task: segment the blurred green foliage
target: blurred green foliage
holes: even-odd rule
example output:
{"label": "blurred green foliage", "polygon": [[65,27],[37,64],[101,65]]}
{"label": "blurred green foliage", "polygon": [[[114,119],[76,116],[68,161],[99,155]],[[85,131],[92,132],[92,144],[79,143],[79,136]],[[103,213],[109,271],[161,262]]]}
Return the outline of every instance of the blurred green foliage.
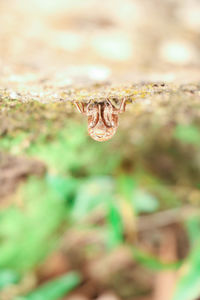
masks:
{"label": "blurred green foliage", "polygon": [[191,247],[190,252],[184,264],[180,270],[181,277],[176,287],[175,294],[172,300],[193,300],[197,299],[200,294],[200,233],[200,220],[199,216],[194,217],[187,219],[186,225],[190,241],[190,245]]}
{"label": "blurred green foliage", "polygon": [[[98,143],[91,140],[87,135],[84,128],[75,123],[50,136],[42,134],[32,141],[29,134],[23,134],[12,137],[7,136],[0,141],[0,148],[16,154],[23,153],[40,159],[46,163],[48,170],[45,178],[41,179],[31,178],[23,184],[14,197],[13,204],[0,212],[0,290],[12,284],[16,284],[29,272],[37,268],[47,255],[57,248],[63,233],[72,227],[91,226],[87,221],[88,216],[99,210],[103,210],[105,219],[102,225],[94,225],[93,230],[103,230],[106,248],[109,251],[121,245],[126,245],[133,254],[134,259],[146,267],[153,270],[178,269],[183,263],[179,261],[174,263],[165,263],[134,246],[126,238],[124,217],[121,204],[125,203],[131,212],[133,225],[140,214],[149,214],[157,211],[181,206],[179,195],[174,188],[153,174],[142,164],[134,165],[134,169],[127,169],[123,167],[124,158],[121,151],[114,142]],[[190,253],[182,267],[187,269],[183,274],[178,284],[174,300],[191,300],[200,293],[200,284],[199,280],[200,266],[199,256],[200,250],[199,234],[200,230],[199,220],[193,219],[186,223],[191,246]],[[37,299],[50,300],[59,299],[80,282],[79,274],[73,273],[51,281],[30,294],[19,299],[33,300]],[[189,143],[199,147],[199,132],[195,126],[177,126],[174,133],[175,138],[183,143]]]}
{"label": "blurred green foliage", "polygon": [[200,132],[198,128],[194,125],[177,125],[176,129],[174,134],[177,139],[185,143],[187,143],[200,146]]}
{"label": "blurred green foliage", "polygon": [[37,289],[31,293],[26,296],[22,297],[17,297],[17,299],[15,300],[59,300],[61,297],[66,295],[72,290],[79,284],[80,284],[81,279],[79,274],[74,272],[71,272],[66,275],[62,276],[59,278],[52,280],[52,281],[41,286]]}
{"label": "blurred green foliage", "polygon": [[57,239],[57,232],[60,226],[66,217],[65,200],[64,195],[61,196],[56,190],[46,183],[46,180],[40,180],[32,178],[25,184],[16,199],[17,202],[5,210],[0,212],[0,239],[1,243],[0,260],[0,269],[9,268],[23,273],[33,268],[38,262],[42,261],[51,250],[55,247]]}
{"label": "blurred green foliage", "polygon": [[21,279],[21,278],[20,274],[16,271],[12,269],[2,269],[0,272],[0,290],[1,290],[6,286],[14,284],[17,284]]}

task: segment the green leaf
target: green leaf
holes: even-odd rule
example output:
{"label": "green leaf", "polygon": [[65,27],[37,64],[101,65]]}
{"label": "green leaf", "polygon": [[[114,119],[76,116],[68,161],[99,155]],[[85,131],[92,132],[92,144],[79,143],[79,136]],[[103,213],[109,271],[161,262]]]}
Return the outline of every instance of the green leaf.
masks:
{"label": "green leaf", "polygon": [[148,213],[153,212],[158,209],[159,204],[156,198],[151,194],[147,191],[138,187],[138,179],[135,179],[130,176],[124,175],[119,178],[119,190],[121,195],[132,204],[134,212],[139,213],[146,212]]}
{"label": "green leaf", "polygon": [[134,260],[138,261],[140,263],[144,266],[152,270],[158,271],[167,270],[176,269],[180,267],[181,263],[180,261],[172,263],[167,263],[162,261],[158,259],[152,255],[148,254],[141,250],[131,245],[130,248],[133,254]]}
{"label": "green leaf", "polygon": [[15,205],[11,206],[7,209],[0,212],[0,237],[1,241],[0,250],[0,269],[8,268],[20,272],[24,272],[30,270],[46,257],[55,247],[59,235],[58,231],[66,218],[67,212],[64,198],[43,179],[30,178],[22,188],[19,196],[23,204],[23,207]]}
{"label": "green leaf", "polygon": [[200,145],[200,132],[198,128],[193,125],[178,125],[175,129],[175,130],[174,134],[176,138],[183,142],[184,142],[196,145]]}
{"label": "green leaf", "polygon": [[9,286],[9,285],[18,283],[20,281],[21,277],[18,273],[12,270],[6,269],[0,271],[0,290],[7,286]]}
{"label": "green leaf", "polygon": [[185,223],[189,238],[190,242],[191,247],[192,246],[195,246],[196,242],[199,242],[200,238],[199,239],[200,227],[200,220],[199,216],[195,216],[187,220],[186,221]]}
{"label": "green leaf", "polygon": [[108,234],[109,232],[108,239],[108,247],[111,248],[115,247],[123,242],[123,222],[118,208],[116,204],[111,201],[110,202],[108,205],[108,214],[107,218],[108,222]]}
{"label": "green leaf", "polygon": [[152,195],[156,195],[156,198],[159,199],[160,207],[161,205],[163,209],[174,208],[175,206],[178,207],[181,205],[179,200],[178,199],[171,186],[165,182],[164,182],[159,178],[156,177],[152,174],[147,172],[146,170],[140,169],[134,173],[134,179],[138,184],[138,186],[144,188],[145,190],[146,191]]}
{"label": "green leaf", "polygon": [[193,300],[197,299],[200,295],[200,254],[199,256],[200,250],[200,243],[199,245],[193,249],[191,253],[183,267],[182,272],[183,273],[177,285],[173,299],[174,300]]}
{"label": "green leaf", "polygon": [[89,179],[82,183],[82,184],[79,188],[76,199],[75,200],[75,204],[72,211],[72,215],[76,221],[77,220],[78,220],[85,217],[86,216],[93,210],[100,205],[107,202],[111,196],[113,192],[113,189],[114,185],[112,179],[109,177],[95,177],[97,178],[93,178]]}
{"label": "green leaf", "polygon": [[118,185],[119,187],[120,194],[127,200],[131,202],[132,200],[133,192],[137,185],[137,183],[131,176],[123,175],[121,176],[120,176]]}
{"label": "green leaf", "polygon": [[47,182],[50,186],[52,188],[63,198],[67,200],[75,197],[76,192],[79,185],[80,184],[78,179],[71,177],[67,178],[69,177],[56,176],[50,175],[48,174],[46,177]]}
{"label": "green leaf", "polygon": [[153,212],[157,210],[159,206],[159,204],[156,198],[152,195],[146,191],[138,188],[136,189],[135,190],[133,194],[132,201],[132,202],[134,209],[137,213],[149,213]]}
{"label": "green leaf", "polygon": [[81,280],[81,278],[79,274],[75,272],[71,272],[61,277],[51,281],[41,286],[37,289],[31,293],[26,296],[25,296],[21,299],[28,300],[57,300],[68,294],[68,293],[80,284]]}
{"label": "green leaf", "polygon": [[193,300],[197,299],[200,295],[200,248],[199,225],[199,218],[197,217],[193,217],[187,221],[188,234],[191,242],[191,250],[189,256],[188,256],[186,261],[182,268],[182,275],[176,287],[175,293],[173,299],[174,300]]}

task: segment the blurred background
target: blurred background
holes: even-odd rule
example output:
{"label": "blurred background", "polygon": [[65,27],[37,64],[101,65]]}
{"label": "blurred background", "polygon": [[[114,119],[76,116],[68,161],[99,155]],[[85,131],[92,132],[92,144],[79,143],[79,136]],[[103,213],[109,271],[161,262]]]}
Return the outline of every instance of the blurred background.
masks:
{"label": "blurred background", "polygon": [[149,1],[145,0],[140,1],[134,0],[105,0],[101,1],[89,0],[76,0],[40,1],[36,0],[24,1],[9,0],[0,2],[1,18],[0,40],[1,62],[1,72],[8,74],[15,72],[20,73],[32,73],[32,81],[38,72],[46,76],[51,72],[56,72],[58,77],[61,71],[80,77],[88,75],[94,79],[106,80],[111,75],[132,78],[144,73],[146,79],[148,75],[154,76],[156,80],[161,80],[161,73],[165,73],[166,80],[174,80],[178,75],[182,78],[185,72],[198,71],[200,62],[199,46],[200,21],[199,17],[200,5],[198,0],[166,0],[162,1],[156,0]]}
{"label": "blurred background", "polygon": [[[200,1],[194,0],[51,0],[0,0],[0,300],[91,300],[200,300],[200,159]],[[82,97],[89,87],[101,97],[102,90],[107,89],[114,83],[118,98],[118,84],[123,95],[123,87],[128,83],[135,95],[141,90],[136,102],[127,104],[127,112],[120,116],[120,127],[114,139],[104,143],[95,142],[88,137],[86,119],[78,114],[71,102],[79,99],[74,91],[81,87]],[[64,101],[65,94],[76,96]]]}

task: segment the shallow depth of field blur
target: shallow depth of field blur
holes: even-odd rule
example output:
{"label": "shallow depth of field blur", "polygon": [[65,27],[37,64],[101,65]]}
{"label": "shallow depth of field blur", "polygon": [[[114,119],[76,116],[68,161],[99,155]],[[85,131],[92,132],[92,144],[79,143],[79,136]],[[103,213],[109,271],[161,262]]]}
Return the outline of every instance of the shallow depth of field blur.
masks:
{"label": "shallow depth of field blur", "polygon": [[[91,300],[197,300],[200,294],[200,90],[198,81],[200,72],[200,0],[75,0],[0,0],[0,209],[0,300]],[[120,116],[120,124],[116,137],[105,143],[94,142],[87,134],[86,118],[78,113],[71,103],[66,104],[66,112],[51,103],[45,103],[41,89],[47,91],[53,87],[55,100],[60,88],[70,89],[77,85],[98,85],[114,81],[119,82],[129,82],[136,83],[148,81],[188,84],[188,90],[194,89],[195,99],[187,104],[187,97],[179,101],[179,93],[161,106],[151,106],[151,101],[143,100],[149,105],[144,114],[139,114],[132,103],[127,105],[127,112]],[[5,102],[1,101],[1,95],[8,91],[9,112]],[[24,96],[23,100],[15,91],[16,86]],[[31,96],[36,99],[24,110]]]}

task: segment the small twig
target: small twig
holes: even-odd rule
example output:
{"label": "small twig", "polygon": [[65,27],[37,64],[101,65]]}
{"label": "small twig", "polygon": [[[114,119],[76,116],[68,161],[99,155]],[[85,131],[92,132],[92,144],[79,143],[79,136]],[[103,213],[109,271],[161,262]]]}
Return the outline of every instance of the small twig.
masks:
{"label": "small twig", "polygon": [[[174,291],[176,280],[177,275],[175,270],[163,270],[165,271],[158,272],[155,277],[154,290],[154,295],[153,299],[156,300],[171,300]],[[167,228],[169,229],[165,229],[164,233],[164,237],[159,250],[159,255],[160,259],[170,262],[176,261],[177,257],[177,242],[175,232],[171,229]]]}
{"label": "small twig", "polygon": [[137,231],[142,231],[151,230],[156,228],[163,227],[176,223],[181,222],[193,216],[200,216],[200,210],[196,208],[190,206],[186,206],[182,208],[177,208],[163,211],[153,214],[139,217],[137,223]]}

